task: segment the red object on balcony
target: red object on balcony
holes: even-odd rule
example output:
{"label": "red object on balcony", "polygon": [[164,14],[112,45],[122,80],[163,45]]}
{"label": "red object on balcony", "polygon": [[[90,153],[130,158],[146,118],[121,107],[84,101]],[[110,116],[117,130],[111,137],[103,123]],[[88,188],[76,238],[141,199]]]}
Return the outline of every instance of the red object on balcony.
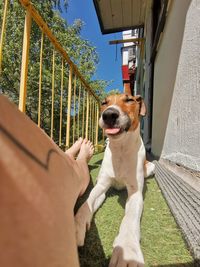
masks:
{"label": "red object on balcony", "polygon": [[122,65],[122,75],[123,81],[129,81],[130,80],[129,75],[129,70],[128,65]]}

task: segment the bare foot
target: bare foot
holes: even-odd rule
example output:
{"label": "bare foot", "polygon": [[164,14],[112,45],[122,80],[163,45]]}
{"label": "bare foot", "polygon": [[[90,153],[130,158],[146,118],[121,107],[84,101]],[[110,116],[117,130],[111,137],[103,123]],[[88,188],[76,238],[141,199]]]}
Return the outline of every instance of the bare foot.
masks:
{"label": "bare foot", "polygon": [[90,180],[90,176],[88,166],[88,162],[91,158],[94,152],[94,148],[91,142],[84,139],[81,145],[80,151],[77,157],[77,159],[76,161],[79,167],[82,182],[81,186],[81,190],[79,196],[81,196],[85,191],[88,185]]}
{"label": "bare foot", "polygon": [[86,160],[88,162],[91,158],[94,152],[94,148],[92,142],[91,142],[86,139],[84,139],[81,145],[80,151],[77,157],[77,160]]}
{"label": "bare foot", "polygon": [[83,140],[81,136],[69,149],[65,151],[65,153],[73,157],[75,157],[78,153],[81,147]]}

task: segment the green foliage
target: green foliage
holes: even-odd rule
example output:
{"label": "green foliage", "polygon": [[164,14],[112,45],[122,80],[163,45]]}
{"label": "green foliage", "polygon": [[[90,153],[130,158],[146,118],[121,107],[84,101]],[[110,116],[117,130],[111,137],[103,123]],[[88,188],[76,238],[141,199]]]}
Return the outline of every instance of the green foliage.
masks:
{"label": "green foliage", "polygon": [[120,93],[119,89],[114,89],[107,91],[104,90],[104,88],[105,88],[111,84],[112,82],[113,81],[98,80],[96,81],[94,81],[90,82],[90,85],[93,89],[100,99],[101,100],[103,100],[107,96],[113,94],[120,94]]}
{"label": "green foliage", "polygon": [[[54,7],[57,8],[62,12],[61,3],[61,1],[59,0],[52,0],[54,4]],[[67,11],[68,4],[68,0],[64,0],[63,3],[65,11],[66,9]],[[42,1],[44,0],[40,0]]]}
{"label": "green foliage", "polygon": [[[90,82],[96,70],[96,66],[99,60],[96,50],[88,41],[81,38],[80,34],[84,23],[79,19],[75,20],[73,24],[69,25],[65,20],[61,18],[59,12],[66,11],[68,4],[67,0],[64,1],[63,7],[60,0],[49,0],[45,1],[32,0],[33,4],[46,22],[62,46],[67,52],[72,61],[77,64],[80,72],[88,83],[89,82],[100,97],[104,93],[104,89],[107,84],[107,81],[96,81]],[[23,35],[24,29],[25,10],[17,0],[10,1],[10,3],[7,14],[5,38],[3,48],[2,74],[0,78],[0,90],[14,102],[18,104],[20,81]],[[31,35],[29,57],[29,62],[27,88],[27,101],[26,112],[36,123],[38,119],[38,99],[40,55],[41,37],[41,31],[36,23],[33,20],[31,30]],[[44,38],[42,69],[42,82],[41,127],[49,134],[50,134],[52,89],[52,67],[53,47],[47,37]],[[60,118],[61,74],[61,65],[62,59],[58,52],[55,52],[55,86],[54,125],[54,140],[58,142]],[[64,82],[62,119],[63,123],[62,136],[64,136],[66,131],[67,101],[68,95],[68,85],[69,67],[66,63],[64,66]],[[74,104],[72,98],[72,103],[71,114],[77,117],[77,100]],[[81,98],[80,109],[83,110],[83,90],[81,90]],[[0,0],[0,18],[2,18],[3,10],[3,4]],[[81,85],[77,79],[76,90],[77,96]],[[79,125],[79,132],[82,126]],[[66,143],[63,137],[62,142]]]}

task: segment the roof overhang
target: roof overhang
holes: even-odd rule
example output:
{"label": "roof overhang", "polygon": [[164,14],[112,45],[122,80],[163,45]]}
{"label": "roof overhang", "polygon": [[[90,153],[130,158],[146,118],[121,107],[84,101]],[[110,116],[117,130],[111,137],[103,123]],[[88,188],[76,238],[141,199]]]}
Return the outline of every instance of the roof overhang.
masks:
{"label": "roof overhang", "polygon": [[93,0],[102,33],[104,34],[117,32],[143,27],[145,18],[146,0]]}

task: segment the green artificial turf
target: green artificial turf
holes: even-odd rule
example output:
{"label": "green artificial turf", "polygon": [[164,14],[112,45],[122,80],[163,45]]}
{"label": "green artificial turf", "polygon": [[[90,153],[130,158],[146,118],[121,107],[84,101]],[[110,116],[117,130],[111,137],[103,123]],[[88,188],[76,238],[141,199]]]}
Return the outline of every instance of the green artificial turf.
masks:
{"label": "green artificial turf", "polygon": [[[183,240],[180,232],[155,180],[153,177],[146,180],[144,190],[144,209],[141,224],[141,244],[145,259],[145,267],[155,266],[164,267],[184,267],[194,266],[192,258]],[[122,219],[124,215],[124,209],[127,196],[126,190],[118,191],[111,189],[107,192],[107,197],[104,203],[96,213],[93,219],[90,230],[87,233],[84,247],[79,248],[80,267],[107,267],[112,253],[112,244],[117,233]],[[103,155],[103,153],[95,154],[90,163],[91,183],[87,191],[83,197],[79,202],[76,208],[76,210],[87,197],[96,180]]]}

